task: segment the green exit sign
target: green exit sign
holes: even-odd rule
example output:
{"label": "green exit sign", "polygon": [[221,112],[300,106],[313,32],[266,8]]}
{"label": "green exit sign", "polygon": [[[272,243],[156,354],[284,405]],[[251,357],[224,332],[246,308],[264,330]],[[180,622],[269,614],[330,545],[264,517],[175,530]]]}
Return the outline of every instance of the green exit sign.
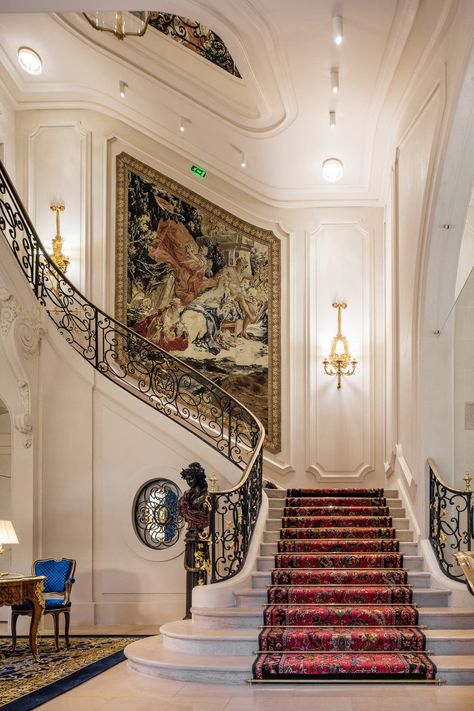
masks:
{"label": "green exit sign", "polygon": [[194,165],[192,165],[191,170],[192,174],[193,173],[200,178],[205,178],[207,174],[206,170],[200,166]]}

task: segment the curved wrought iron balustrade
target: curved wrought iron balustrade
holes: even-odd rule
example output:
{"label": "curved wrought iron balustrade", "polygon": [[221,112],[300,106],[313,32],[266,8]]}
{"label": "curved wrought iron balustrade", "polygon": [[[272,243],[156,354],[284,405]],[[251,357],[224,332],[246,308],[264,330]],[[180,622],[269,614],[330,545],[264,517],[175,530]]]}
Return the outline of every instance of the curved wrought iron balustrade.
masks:
{"label": "curved wrought iron balustrade", "polygon": [[462,569],[455,557],[457,553],[469,551],[473,546],[474,535],[473,506],[472,492],[467,488],[463,490],[455,488],[444,482],[434,461],[428,458],[430,494],[430,525],[429,538],[440,568],[447,577],[462,583],[466,583],[466,579]]}
{"label": "curved wrought iron balustrade", "polygon": [[134,396],[191,432],[241,470],[242,474],[237,485],[229,490],[209,492],[210,519],[209,534],[209,553],[211,568],[208,582],[217,582],[231,577],[239,571],[245,560],[261,505],[264,428],[256,417],[243,405],[206,377],[102,311],[81,294],[55,264],[45,250],[4,167],[0,161],[0,228],[38,301],[46,310],[59,332],[74,349],[100,373]]}

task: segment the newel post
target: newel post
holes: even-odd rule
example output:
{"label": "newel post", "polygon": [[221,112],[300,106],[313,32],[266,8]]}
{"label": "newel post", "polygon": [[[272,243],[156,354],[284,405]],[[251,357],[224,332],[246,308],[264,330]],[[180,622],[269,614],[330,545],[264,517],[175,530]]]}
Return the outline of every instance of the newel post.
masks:
{"label": "newel post", "polygon": [[206,585],[210,571],[208,536],[209,518],[210,502],[208,492],[208,487],[205,470],[197,461],[181,471],[181,477],[185,480],[189,487],[179,499],[179,510],[187,525],[187,529],[185,537],[185,546],[184,565],[186,572],[186,613],[184,619],[191,619],[192,591],[195,585]]}

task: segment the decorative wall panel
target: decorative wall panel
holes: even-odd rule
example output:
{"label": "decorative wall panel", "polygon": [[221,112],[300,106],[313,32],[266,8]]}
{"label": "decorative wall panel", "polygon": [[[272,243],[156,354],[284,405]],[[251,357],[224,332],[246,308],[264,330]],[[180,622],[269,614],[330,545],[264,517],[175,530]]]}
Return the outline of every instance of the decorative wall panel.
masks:
{"label": "decorative wall panel", "polygon": [[[333,479],[351,481],[361,479],[374,468],[373,418],[374,414],[372,383],[373,363],[371,337],[373,318],[373,306],[371,296],[371,237],[358,223],[321,224],[311,237],[308,280],[312,303],[308,323],[311,348],[309,372],[308,434],[307,438],[309,463],[306,469],[316,475],[317,479],[327,481]],[[336,388],[336,378],[325,374],[322,366],[323,352],[329,349],[337,330],[337,311],[331,306],[334,300],[348,303],[342,318],[342,332],[347,337],[351,352],[358,360],[355,374],[350,377],[343,377],[341,389]]]}
{"label": "decorative wall panel", "polygon": [[63,251],[71,258],[67,275],[80,290],[89,295],[90,270],[88,269],[89,251],[88,241],[89,237],[90,155],[90,133],[78,121],[73,123],[41,124],[28,136],[27,153],[27,176],[28,212],[37,231],[46,248],[51,252],[51,241],[55,235],[55,214],[49,209],[52,201],[65,203],[65,210],[61,214],[61,234],[64,239]]}
{"label": "decorative wall panel", "polygon": [[428,189],[430,161],[433,149],[435,132],[439,118],[440,92],[438,87],[416,115],[399,146],[396,167],[397,204],[396,257],[396,268],[398,280],[397,309],[397,320],[398,400],[398,444],[402,445],[404,458],[412,473],[416,464],[417,433],[418,345],[417,340],[419,299],[421,292],[420,276],[423,244],[423,235],[426,206],[425,202]]}
{"label": "decorative wall panel", "polygon": [[266,431],[266,448],[275,453],[280,449],[280,242],[272,232],[258,228],[228,213],[151,168],[125,154],[117,156],[116,289],[116,317],[163,349],[173,353],[217,383],[245,405],[262,421]]}

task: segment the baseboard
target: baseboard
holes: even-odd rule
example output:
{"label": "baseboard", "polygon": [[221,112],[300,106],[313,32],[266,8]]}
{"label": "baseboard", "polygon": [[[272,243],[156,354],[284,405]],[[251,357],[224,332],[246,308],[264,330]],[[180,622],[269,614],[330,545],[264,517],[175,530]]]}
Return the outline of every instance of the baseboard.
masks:
{"label": "baseboard", "polygon": [[151,625],[155,626],[184,618],[185,611],[185,594],[162,595],[167,600],[144,602],[146,601],[116,602],[99,602],[95,604],[95,625]]}

